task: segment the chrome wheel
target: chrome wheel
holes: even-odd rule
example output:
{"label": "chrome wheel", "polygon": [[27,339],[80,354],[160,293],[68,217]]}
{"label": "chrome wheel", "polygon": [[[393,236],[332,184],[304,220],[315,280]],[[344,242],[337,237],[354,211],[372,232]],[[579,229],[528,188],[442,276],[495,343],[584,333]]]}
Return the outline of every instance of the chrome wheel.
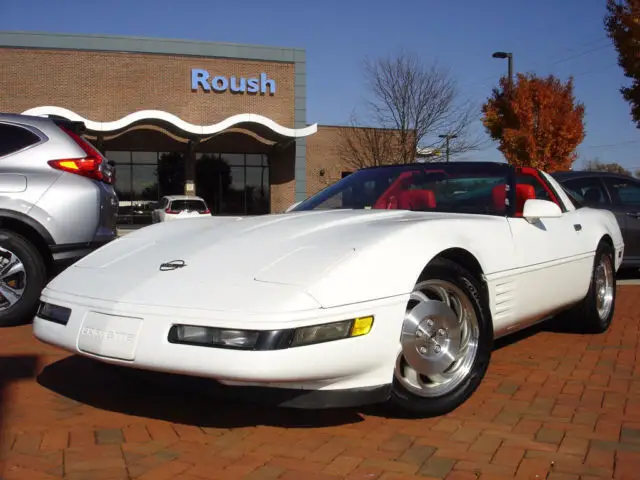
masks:
{"label": "chrome wheel", "polygon": [[596,307],[600,319],[604,320],[609,316],[613,304],[614,290],[614,275],[612,262],[610,255],[601,255],[600,260],[595,270],[595,279]]}
{"label": "chrome wheel", "polygon": [[438,397],[453,391],[469,374],[477,354],[480,329],[477,316],[471,300],[460,288],[447,281],[435,279],[419,283],[411,294],[405,315],[401,336],[401,353],[398,357],[395,368],[395,376],[398,382],[409,391],[421,397]]}
{"label": "chrome wheel", "polygon": [[27,277],[24,265],[20,258],[10,251],[0,247],[0,311],[5,310],[16,304],[22,298],[27,282]]}

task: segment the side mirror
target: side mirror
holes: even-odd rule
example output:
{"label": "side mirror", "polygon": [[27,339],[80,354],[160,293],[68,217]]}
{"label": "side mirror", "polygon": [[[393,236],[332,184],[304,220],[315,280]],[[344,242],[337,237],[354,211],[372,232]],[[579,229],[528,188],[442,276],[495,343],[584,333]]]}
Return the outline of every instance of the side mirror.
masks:
{"label": "side mirror", "polygon": [[284,213],[288,213],[296,207],[301,203],[302,203],[302,201],[298,201],[287,208]]}
{"label": "side mirror", "polygon": [[562,212],[559,206],[555,203],[551,201],[539,199],[527,199],[524,205],[523,212],[524,218],[530,221],[543,218],[556,218],[562,216]]}

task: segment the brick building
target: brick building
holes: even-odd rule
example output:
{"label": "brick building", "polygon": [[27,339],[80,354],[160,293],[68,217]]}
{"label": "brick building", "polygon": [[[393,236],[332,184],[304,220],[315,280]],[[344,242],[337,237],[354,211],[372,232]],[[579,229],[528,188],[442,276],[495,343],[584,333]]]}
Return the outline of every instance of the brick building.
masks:
{"label": "brick building", "polygon": [[121,222],[149,223],[151,205],[165,194],[196,194],[205,198],[215,214],[256,214],[280,211],[340,178],[344,171],[336,151],[341,127],[326,127],[306,123],[306,67],[304,50],[231,44],[114,36],[0,32],[0,111],[41,115],[57,115],[86,122],[88,130],[86,136],[117,164],[116,189],[120,199]]}

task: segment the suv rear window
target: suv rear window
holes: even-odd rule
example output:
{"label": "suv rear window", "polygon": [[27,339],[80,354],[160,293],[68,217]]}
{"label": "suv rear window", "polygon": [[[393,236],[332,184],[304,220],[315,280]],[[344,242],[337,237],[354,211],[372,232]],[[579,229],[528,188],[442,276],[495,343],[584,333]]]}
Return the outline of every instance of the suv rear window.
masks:
{"label": "suv rear window", "polygon": [[11,154],[35,144],[40,141],[40,137],[25,128],[15,125],[0,123],[0,157]]}
{"label": "suv rear window", "polygon": [[204,202],[199,200],[173,200],[171,204],[171,210],[178,211],[182,211],[186,210],[193,211],[204,212],[207,208]]}

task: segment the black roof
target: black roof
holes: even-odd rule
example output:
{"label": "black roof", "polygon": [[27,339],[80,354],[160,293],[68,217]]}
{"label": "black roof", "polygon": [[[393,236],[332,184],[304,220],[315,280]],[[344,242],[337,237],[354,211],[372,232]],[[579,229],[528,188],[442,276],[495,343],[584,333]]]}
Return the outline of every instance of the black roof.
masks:
{"label": "black roof", "polygon": [[597,171],[580,170],[576,171],[569,171],[555,172],[550,174],[558,180],[563,180],[571,178],[588,177],[604,177],[602,176],[627,179],[634,177],[627,175],[613,172],[603,171]]}

